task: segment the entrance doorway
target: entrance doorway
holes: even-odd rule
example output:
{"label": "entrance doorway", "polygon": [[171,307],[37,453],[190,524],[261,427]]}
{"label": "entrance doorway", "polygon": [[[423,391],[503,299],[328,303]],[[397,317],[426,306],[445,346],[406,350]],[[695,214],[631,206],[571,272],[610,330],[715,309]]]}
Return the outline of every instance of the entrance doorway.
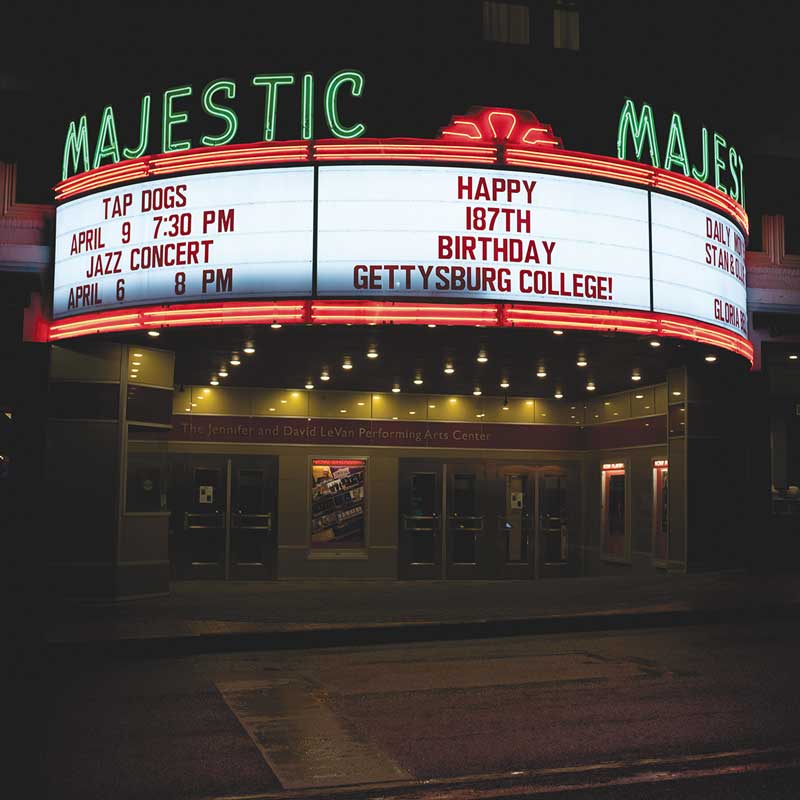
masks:
{"label": "entrance doorway", "polygon": [[170,555],[174,577],[181,579],[268,579],[276,576],[277,538],[276,522],[277,462],[276,457],[199,455],[175,455],[171,463],[173,502]]}
{"label": "entrance doorway", "polygon": [[538,575],[565,574],[559,567],[567,565],[569,558],[567,515],[567,477],[557,468],[550,470],[530,465],[507,465],[490,461],[476,462],[402,460],[400,466],[400,511],[399,574],[401,578],[434,579],[440,578],[469,579],[529,579]]}

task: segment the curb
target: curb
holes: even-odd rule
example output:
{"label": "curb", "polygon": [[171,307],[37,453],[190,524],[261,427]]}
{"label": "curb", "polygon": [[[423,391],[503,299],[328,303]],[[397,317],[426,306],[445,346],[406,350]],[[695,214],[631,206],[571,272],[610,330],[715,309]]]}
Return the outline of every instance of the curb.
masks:
{"label": "curb", "polygon": [[462,640],[569,633],[579,633],[643,628],[747,622],[765,619],[800,619],[800,602],[751,607],[595,612],[568,615],[462,621],[419,621],[407,623],[389,623],[277,626],[260,631],[207,633],[91,641],[48,641],[47,646],[49,656],[68,658],[163,658],[230,652],[369,646],[383,644]]}

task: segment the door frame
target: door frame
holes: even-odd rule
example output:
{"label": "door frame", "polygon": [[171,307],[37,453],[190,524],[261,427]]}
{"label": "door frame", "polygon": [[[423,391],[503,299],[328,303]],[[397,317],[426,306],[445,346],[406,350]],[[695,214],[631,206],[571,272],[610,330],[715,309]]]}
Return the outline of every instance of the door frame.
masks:
{"label": "door frame", "polygon": [[[445,465],[439,460],[400,459],[398,469],[399,510],[398,531],[398,578],[403,579],[425,579],[432,580],[444,578],[443,512],[446,500],[444,475]],[[414,475],[433,475],[435,480],[434,495],[436,512],[432,516],[436,519],[431,521],[434,540],[433,548],[434,558],[433,563],[411,561],[411,547],[410,536],[414,529],[407,527],[407,520],[414,518],[405,513],[411,489],[410,481]]]}

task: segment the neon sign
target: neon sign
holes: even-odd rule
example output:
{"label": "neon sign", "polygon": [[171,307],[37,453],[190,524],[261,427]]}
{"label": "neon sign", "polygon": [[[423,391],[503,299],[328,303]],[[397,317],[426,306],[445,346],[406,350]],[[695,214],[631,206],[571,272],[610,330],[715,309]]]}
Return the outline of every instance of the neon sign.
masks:
{"label": "neon sign", "polygon": [[[710,140],[708,128],[701,128],[701,141],[702,163],[700,167],[690,164],[681,117],[676,111],[671,118],[662,166],[665,170],[680,171],[683,175],[711,185],[745,207],[744,167],[742,159],[734,147],[729,146],[725,138],[717,132],[713,132]],[[619,119],[617,141],[617,156],[621,159],[627,159],[629,136],[632,142],[635,160],[647,160],[655,167],[662,167],[659,151],[653,108],[645,102],[638,113],[632,99],[627,99],[622,108]]]}
{"label": "neon sign", "polygon": [[[239,116],[230,104],[237,96],[238,87],[235,81],[216,78],[206,85],[200,94],[203,111],[212,120],[215,130],[201,135],[196,143],[181,136],[179,127],[189,122],[189,113],[182,104],[195,93],[191,84],[166,89],[154,110],[151,95],[143,96],[140,107],[138,140],[133,147],[120,147],[113,106],[109,105],[103,109],[93,149],[90,140],[87,114],[69,123],[65,140],[62,163],[62,181],[70,175],[94,169],[104,164],[115,164],[124,159],[136,159],[158,146],[163,153],[190,149],[194,146],[210,147],[227,145],[237,137]],[[274,141],[279,92],[284,87],[289,87],[299,82],[301,96],[299,138],[306,141],[314,138],[314,74],[304,73],[298,81],[293,73],[261,74],[252,76],[250,85],[264,94],[263,126],[259,134],[263,141]],[[353,97],[361,97],[364,87],[364,75],[357,70],[345,69],[337,72],[326,81],[323,96],[324,117],[327,127],[333,137],[344,139],[358,138],[365,133],[365,125],[359,121],[348,125],[342,118],[338,104],[341,93],[348,90]],[[160,137],[151,137],[151,121],[154,115],[161,120]]]}

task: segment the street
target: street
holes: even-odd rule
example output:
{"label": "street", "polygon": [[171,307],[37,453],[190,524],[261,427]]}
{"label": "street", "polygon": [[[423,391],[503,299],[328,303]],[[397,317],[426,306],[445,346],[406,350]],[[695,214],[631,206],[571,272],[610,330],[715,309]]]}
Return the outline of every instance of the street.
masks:
{"label": "street", "polygon": [[50,663],[47,685],[47,765],[49,796],[64,798],[201,798],[261,794],[290,797],[523,797],[543,794],[605,798],[660,797],[796,797],[800,783],[800,699],[796,679],[800,665],[800,631],[789,621],[744,625],[719,625],[363,647],[224,654],[165,659]]}

